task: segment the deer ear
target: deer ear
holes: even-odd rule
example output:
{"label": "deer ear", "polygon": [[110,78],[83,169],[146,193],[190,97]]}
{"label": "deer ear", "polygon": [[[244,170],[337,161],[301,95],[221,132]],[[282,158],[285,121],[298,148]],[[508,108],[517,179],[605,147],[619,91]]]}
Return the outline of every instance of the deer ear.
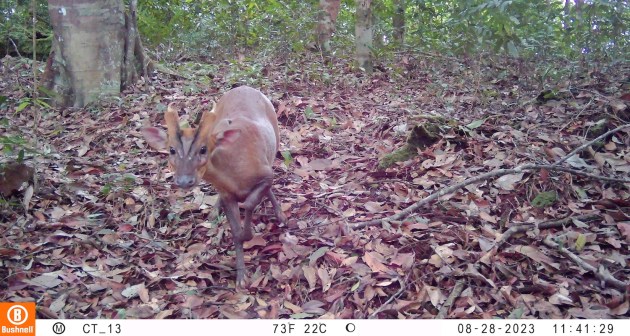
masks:
{"label": "deer ear", "polygon": [[217,133],[217,141],[220,141],[229,143],[235,141],[241,133],[241,129],[231,129],[219,133],[218,135]]}
{"label": "deer ear", "polygon": [[213,130],[213,135],[216,137],[217,141],[228,142],[232,142],[237,139],[242,132],[243,128],[243,124],[240,118],[234,119],[223,119],[217,123]]}
{"label": "deer ear", "polygon": [[162,129],[155,127],[142,127],[141,131],[145,139],[150,146],[156,150],[160,150],[166,148],[167,140],[167,134]]}
{"label": "deer ear", "polygon": [[212,128],[214,127],[216,119],[216,114],[208,111],[205,111],[202,116],[198,127],[198,131],[197,131],[200,135],[205,137],[210,135],[210,132],[212,132]]}
{"label": "deer ear", "polygon": [[164,115],[165,123],[167,127],[168,136],[174,139],[177,138],[177,134],[180,130],[178,113],[176,107],[174,103],[169,103],[167,110]]}

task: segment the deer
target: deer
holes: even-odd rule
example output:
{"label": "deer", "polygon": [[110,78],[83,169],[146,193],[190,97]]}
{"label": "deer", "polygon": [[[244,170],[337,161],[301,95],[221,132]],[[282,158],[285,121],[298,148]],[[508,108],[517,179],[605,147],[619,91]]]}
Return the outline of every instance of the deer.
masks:
{"label": "deer", "polygon": [[[203,112],[198,128],[181,128],[177,109],[174,103],[169,104],[164,116],[167,131],[157,127],[144,127],[140,130],[148,144],[156,150],[168,149],[168,163],[173,173],[173,185],[184,190],[194,187],[202,180],[209,182],[218,192],[217,211],[222,210],[226,217],[230,227],[235,251],[236,267],[236,286],[242,288],[245,284],[245,269],[243,243],[253,238],[252,225],[252,213],[265,197],[271,202],[277,220],[283,224],[287,220],[272,190],[273,174],[272,166],[280,143],[278,122],[275,110],[269,99],[259,90],[243,85],[226,92],[214,105],[212,110]],[[242,221],[239,206],[239,202],[245,212]]]}

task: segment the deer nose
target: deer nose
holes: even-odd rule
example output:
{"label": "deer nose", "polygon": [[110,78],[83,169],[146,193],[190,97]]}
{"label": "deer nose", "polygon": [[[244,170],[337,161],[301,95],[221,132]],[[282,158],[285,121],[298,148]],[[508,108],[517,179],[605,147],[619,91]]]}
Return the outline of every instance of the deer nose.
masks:
{"label": "deer nose", "polygon": [[194,176],[190,175],[181,175],[175,177],[175,185],[179,188],[185,189],[193,187],[195,183],[195,179]]}

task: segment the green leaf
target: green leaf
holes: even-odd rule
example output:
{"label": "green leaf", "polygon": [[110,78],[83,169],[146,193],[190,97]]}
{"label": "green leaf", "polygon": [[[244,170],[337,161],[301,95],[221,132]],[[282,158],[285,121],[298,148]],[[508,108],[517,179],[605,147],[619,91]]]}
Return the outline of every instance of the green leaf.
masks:
{"label": "green leaf", "polygon": [[359,287],[361,283],[361,282],[359,279],[351,288],[351,292],[352,292],[356,291]]}
{"label": "green leaf", "polygon": [[330,249],[327,247],[321,247],[309,256],[309,264],[312,265],[328,251]]}
{"label": "green leaf", "polygon": [[553,91],[554,90],[550,90],[548,91],[543,93],[543,98],[547,100],[556,98],[557,92]]}
{"label": "green leaf", "polygon": [[299,313],[290,315],[291,318],[296,319],[303,319],[312,317],[313,315],[308,313],[302,312],[303,313]]}
{"label": "green leaf", "polygon": [[466,125],[467,128],[471,130],[475,129],[481,126],[485,121],[485,119],[478,119],[480,120],[476,120]]}
{"label": "green leaf", "polygon": [[281,154],[283,156],[284,160],[284,165],[288,167],[293,161],[293,159],[290,151],[282,151]]}
{"label": "green leaf", "polygon": [[309,106],[307,106],[304,111],[304,113],[307,119],[311,119],[314,115],[314,113],[313,109]]}
{"label": "green leaf", "polygon": [[41,107],[50,108],[52,108],[48,103],[41,99],[37,99],[36,98],[35,103]]}
{"label": "green leaf", "polygon": [[542,192],[537,195],[531,203],[533,207],[540,208],[545,208],[552,205],[552,204],[556,202],[557,198],[557,195],[555,191],[545,191],[547,192]]}
{"label": "green leaf", "polygon": [[108,183],[102,187],[101,192],[104,196],[106,196],[110,193],[112,189],[112,185]]}
{"label": "green leaf", "polygon": [[127,315],[126,310],[127,309],[121,308],[117,310],[117,318],[124,319],[125,319]]}
{"label": "green leaf", "polygon": [[31,104],[30,100],[25,100],[16,108],[16,112],[20,112],[30,105]]}
{"label": "green leaf", "polygon": [[508,317],[508,319],[520,319],[522,316],[524,312],[524,310],[521,306],[521,308],[518,308],[512,311]]}
{"label": "green leaf", "polygon": [[578,252],[582,250],[584,247],[586,243],[586,236],[583,234],[579,234],[579,235],[576,240],[575,244],[575,248]]}
{"label": "green leaf", "polygon": [[519,53],[513,41],[508,41],[507,45],[508,51],[511,56],[516,57],[520,54]]}
{"label": "green leaf", "polygon": [[585,190],[579,187],[575,187],[574,190],[580,200],[586,200],[588,197],[588,195]]}

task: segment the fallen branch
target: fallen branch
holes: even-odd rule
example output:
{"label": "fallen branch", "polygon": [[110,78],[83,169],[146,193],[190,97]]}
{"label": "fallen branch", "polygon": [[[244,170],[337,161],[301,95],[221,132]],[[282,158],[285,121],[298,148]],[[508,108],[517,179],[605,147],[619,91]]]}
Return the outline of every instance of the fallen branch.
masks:
{"label": "fallen branch", "polygon": [[618,127],[614,129],[610,130],[605,133],[586,143],[576,148],[568,154],[554,163],[553,166],[556,166],[562,163],[567,160],[574,155],[581,151],[590,146],[594,143],[602,139],[603,139],[609,135],[629,126],[630,128],[630,124],[626,124]]}
{"label": "fallen branch", "polygon": [[456,283],[451,292],[449,296],[440,309],[438,313],[435,317],[435,319],[443,319],[447,317],[448,312],[452,306],[454,302],[461,294],[464,288],[465,283],[465,279],[459,279]]}
{"label": "fallen branch", "polygon": [[534,168],[539,169],[545,169],[559,171],[568,172],[573,174],[580,175],[603,181],[613,182],[626,183],[630,183],[630,179],[616,178],[603,176],[589,173],[578,170],[573,169],[559,166],[551,165],[538,165]]}
{"label": "fallen branch", "polygon": [[630,285],[622,281],[617,279],[602,265],[600,265],[598,270],[593,266],[589,264],[573,253],[564,247],[558,244],[551,240],[551,239],[548,235],[543,242],[548,247],[558,250],[562,254],[571,260],[583,269],[588,271],[593,272],[596,277],[606,283],[624,292],[627,290]]}
{"label": "fallen branch", "polygon": [[351,227],[354,229],[359,229],[371,226],[380,225],[384,222],[399,220],[408,217],[411,213],[415,212],[423,206],[437,199],[442,196],[449,194],[471,184],[510,174],[516,174],[524,171],[546,169],[552,170],[567,171],[593,178],[624,183],[630,183],[630,180],[604,177],[563,167],[556,166],[572,156],[608,135],[626,127],[630,127],[630,123],[609,131],[594,139],[580,146],[551,165],[524,164],[511,169],[499,169],[470,178],[450,186],[441,189],[397,213],[391,216],[383,218],[355,224]]}
{"label": "fallen branch", "polygon": [[498,241],[496,241],[494,246],[483,256],[479,260],[479,262],[489,265],[491,262],[491,258],[495,256],[498,251],[514,234],[526,232],[536,228],[541,229],[545,229],[561,227],[574,221],[572,220],[586,221],[600,218],[600,215],[585,215],[573,217],[569,217],[558,220],[544,222],[539,224],[531,223],[522,224],[511,227],[502,234]]}

